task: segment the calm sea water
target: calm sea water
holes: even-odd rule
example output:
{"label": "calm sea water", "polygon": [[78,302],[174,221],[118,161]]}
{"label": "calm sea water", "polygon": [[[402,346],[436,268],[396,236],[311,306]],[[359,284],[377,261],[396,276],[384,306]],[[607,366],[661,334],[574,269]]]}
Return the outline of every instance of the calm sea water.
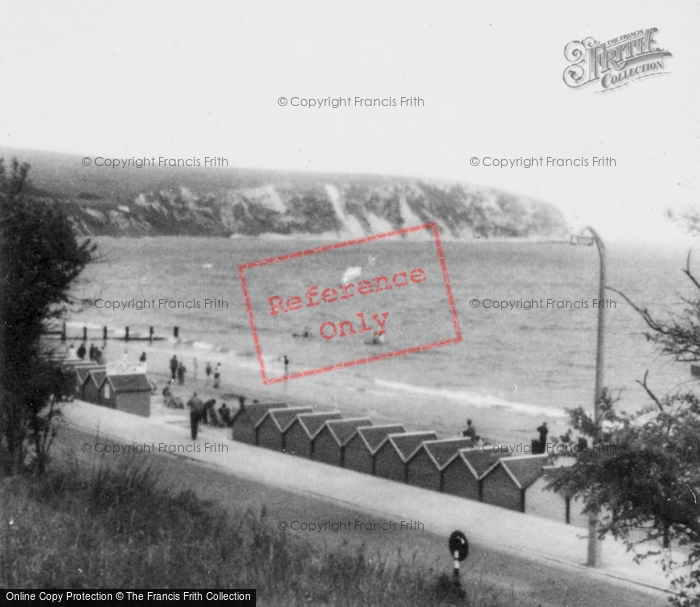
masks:
{"label": "calm sea water", "polygon": [[[500,426],[524,432],[541,418],[565,420],[564,408],[593,403],[597,312],[592,306],[598,290],[598,255],[595,248],[556,244],[493,242],[457,243],[442,243],[463,337],[462,343],[292,381],[307,382],[335,403],[350,399],[362,403],[368,412],[382,414],[383,402],[392,402],[394,418],[404,399],[413,419],[419,418],[442,429],[463,424],[463,415],[482,416],[490,431],[498,435]],[[184,340],[227,347],[239,368],[257,374],[257,361],[238,274],[239,264],[298,251],[320,244],[311,241],[193,238],[96,239],[103,259],[87,270],[76,295],[93,299],[199,301],[200,308],[100,310],[94,308],[72,316],[74,321],[144,330],[153,325],[158,333],[169,336],[177,324]],[[660,356],[644,337],[645,326],[641,318],[616,293],[609,293],[606,334],[605,384],[611,389],[622,391],[622,407],[631,410],[648,403],[637,382],[650,369],[650,384],[661,392],[690,384],[689,368]],[[308,286],[338,284],[345,268],[363,267],[363,278],[393,269],[409,270],[419,262],[436,278],[435,247],[431,242],[394,242],[368,245],[363,249],[300,262],[250,281],[259,294],[302,295]],[[633,301],[662,315],[679,312],[681,296],[690,294],[689,283],[682,273],[687,251],[671,246],[609,245],[607,284],[625,292]],[[299,321],[280,324],[268,315],[256,315],[270,374],[282,374],[281,355],[289,356],[292,372],[370,356],[382,351],[361,339],[295,339],[291,334],[320,319],[299,316]],[[455,335],[443,287],[421,291],[420,307],[412,296],[395,300],[388,350]],[[488,308],[484,300],[523,302],[513,309]],[[203,308],[205,299],[227,301],[228,307]],[[327,305],[322,314],[337,312]],[[540,305],[525,309],[533,301]]]}

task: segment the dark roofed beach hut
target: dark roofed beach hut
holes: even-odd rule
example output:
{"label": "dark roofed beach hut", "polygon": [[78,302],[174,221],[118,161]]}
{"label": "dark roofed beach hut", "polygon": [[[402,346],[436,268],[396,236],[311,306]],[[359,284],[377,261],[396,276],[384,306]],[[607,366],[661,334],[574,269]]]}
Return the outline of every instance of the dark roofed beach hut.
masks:
{"label": "dark roofed beach hut", "polygon": [[406,463],[410,458],[421,446],[423,442],[438,439],[434,431],[421,431],[389,435],[387,439],[376,452],[374,472],[376,476],[400,482],[406,482]]}
{"label": "dark roofed beach hut", "polygon": [[407,484],[436,491],[442,491],[442,472],[444,468],[450,461],[458,456],[460,450],[469,447],[472,443],[471,439],[459,437],[433,441],[425,441],[409,459],[406,466]]}
{"label": "dark roofed beach hut", "polygon": [[351,418],[353,419],[336,420],[328,421],[322,428],[316,437],[314,443],[314,459],[320,462],[341,467],[344,467],[344,460],[345,448],[349,441],[356,435],[358,428],[371,426],[373,422],[368,418]]}
{"label": "dark roofed beach hut", "polygon": [[387,440],[390,434],[404,432],[405,430],[403,426],[399,424],[389,424],[377,426],[358,428],[357,432],[348,442],[345,447],[344,456],[344,468],[367,474],[374,474],[374,457],[377,450]]}
{"label": "dark roofed beach hut", "polygon": [[[92,365],[78,366],[73,368],[72,373],[74,381],[74,397],[83,400],[84,398],[84,391],[85,381],[91,371],[103,371],[106,375],[106,367],[104,366],[97,365],[93,363]],[[95,386],[94,397],[96,399],[98,384]],[[105,377],[100,377],[100,383],[104,378]]]}
{"label": "dark roofed beach hut", "polygon": [[482,502],[521,512],[525,512],[525,493],[528,487],[538,479],[543,473],[543,467],[550,463],[550,457],[546,454],[500,458],[499,462],[485,473],[482,479]]}
{"label": "dark roofed beach hut", "polygon": [[452,459],[443,469],[442,480],[442,491],[445,493],[477,501],[481,501],[481,477],[498,462],[499,454],[480,450],[462,449],[456,458]]}
{"label": "dark roofed beach hut", "polygon": [[313,410],[309,407],[297,407],[293,408],[269,409],[257,426],[257,441],[258,446],[281,452],[285,449],[285,433],[298,415],[312,412]]}
{"label": "dark roofed beach hut", "polygon": [[86,377],[83,383],[82,396],[83,400],[95,404],[100,404],[99,390],[107,374],[105,366],[101,368],[93,368],[88,370]]}
{"label": "dark roofed beach hut", "polygon": [[303,414],[299,415],[290,426],[285,435],[285,444],[284,448],[287,453],[310,459],[313,457],[314,449],[314,442],[316,437],[328,421],[339,420],[343,417],[339,411],[333,412],[323,412]]}
{"label": "dark roofed beach hut", "polygon": [[150,406],[151,386],[145,374],[125,374],[123,375],[106,375],[99,388],[99,404],[107,406],[122,411],[146,417],[150,417]]}
{"label": "dark roofed beach hut", "polygon": [[257,444],[257,427],[269,410],[276,409],[287,408],[286,403],[253,403],[241,406],[232,417],[231,434],[233,440],[253,445]]}

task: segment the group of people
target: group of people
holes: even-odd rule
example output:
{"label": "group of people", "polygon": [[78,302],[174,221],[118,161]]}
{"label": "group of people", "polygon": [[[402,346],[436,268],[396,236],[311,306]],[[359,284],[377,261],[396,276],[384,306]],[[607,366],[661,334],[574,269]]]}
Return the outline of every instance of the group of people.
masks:
{"label": "group of people", "polygon": [[190,411],[191,438],[196,441],[200,423],[210,425],[216,427],[227,427],[231,425],[232,421],[232,412],[225,402],[219,407],[218,412],[215,407],[216,403],[216,399],[209,399],[204,403],[195,391],[192,396],[188,401],[187,406]]}
{"label": "group of people", "polygon": [[84,360],[87,353],[89,356],[89,360],[93,361],[101,365],[106,364],[106,357],[104,351],[104,345],[101,349],[91,343],[88,351],[83,341],[76,351],[74,344],[71,344],[68,350],[68,359],[75,359]]}
{"label": "group of people", "polygon": [[[177,356],[174,354],[169,363],[171,374],[171,382],[177,380],[180,385],[184,384],[187,369],[182,361],[178,361]],[[221,379],[221,364],[218,362],[216,367],[214,369],[208,361],[205,368],[206,378],[207,382],[208,382],[213,372],[214,377],[214,388],[219,388]],[[192,379],[197,381],[199,365],[197,358],[194,358],[192,366],[193,370]]]}
{"label": "group of people", "polygon": [[[539,434],[538,440],[533,440],[533,453],[546,453],[547,438],[549,431],[547,426],[547,422],[543,422],[536,430]],[[481,437],[477,434],[476,429],[471,419],[466,419],[466,429],[461,433],[465,437],[471,439],[473,443],[479,443]],[[565,435],[560,436],[562,442],[571,442],[571,429]]]}

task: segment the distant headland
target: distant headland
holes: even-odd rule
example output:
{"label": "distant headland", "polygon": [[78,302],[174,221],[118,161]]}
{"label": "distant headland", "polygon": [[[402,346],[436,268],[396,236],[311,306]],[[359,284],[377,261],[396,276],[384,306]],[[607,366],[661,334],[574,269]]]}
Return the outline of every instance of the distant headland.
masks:
{"label": "distant headland", "polygon": [[139,168],[134,162],[120,167],[85,165],[84,158],[76,155],[0,148],[0,154],[8,162],[14,157],[31,165],[32,194],[64,204],[78,233],[87,236],[157,236],[168,235],[213,236],[353,238],[428,222],[437,222],[445,240],[514,239],[569,241],[570,228],[560,212],[553,204],[494,189],[478,187],[463,183],[373,175],[305,173],[228,168],[152,166]]}

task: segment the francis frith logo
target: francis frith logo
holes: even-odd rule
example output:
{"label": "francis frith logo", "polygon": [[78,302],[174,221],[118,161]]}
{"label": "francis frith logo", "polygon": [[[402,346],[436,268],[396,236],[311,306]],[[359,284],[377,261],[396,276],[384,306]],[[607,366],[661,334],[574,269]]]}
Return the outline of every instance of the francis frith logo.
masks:
{"label": "francis frith logo", "polygon": [[564,52],[565,58],[572,63],[564,70],[563,77],[565,84],[572,88],[580,88],[586,85],[599,82],[602,89],[596,92],[611,92],[640,79],[668,73],[665,60],[673,56],[670,52],[658,47],[655,37],[658,28],[650,28],[623,35],[603,43],[589,37],[581,41],[573,41],[566,45]]}

